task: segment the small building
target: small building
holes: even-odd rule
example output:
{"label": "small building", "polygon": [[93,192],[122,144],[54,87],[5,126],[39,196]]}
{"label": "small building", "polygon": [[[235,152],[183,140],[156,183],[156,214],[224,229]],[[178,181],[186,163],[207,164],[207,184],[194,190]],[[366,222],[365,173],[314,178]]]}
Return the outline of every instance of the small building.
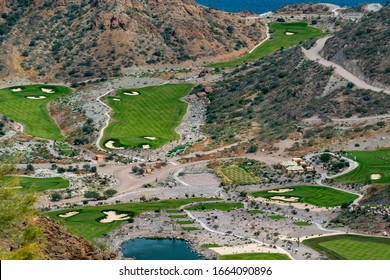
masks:
{"label": "small building", "polygon": [[293,158],[292,161],[297,162],[295,163],[300,164],[302,162],[302,158]]}
{"label": "small building", "polygon": [[298,166],[291,166],[286,168],[287,173],[289,174],[293,174],[302,173],[304,172],[304,168],[302,166],[296,165]]}
{"label": "small building", "polygon": [[206,92],[200,92],[196,95],[200,98],[202,98],[206,96]]}
{"label": "small building", "polygon": [[205,86],[204,89],[205,93],[212,93],[213,91],[212,87],[208,86]]}
{"label": "small building", "polygon": [[153,168],[146,168],[146,170],[145,170],[147,174],[151,174],[153,170],[151,169]]}
{"label": "small building", "polygon": [[315,170],[313,166],[306,166],[306,171],[309,172],[314,172]]}
{"label": "small building", "polygon": [[96,161],[99,162],[103,162],[104,160],[104,156],[102,155],[96,155],[95,158]]}

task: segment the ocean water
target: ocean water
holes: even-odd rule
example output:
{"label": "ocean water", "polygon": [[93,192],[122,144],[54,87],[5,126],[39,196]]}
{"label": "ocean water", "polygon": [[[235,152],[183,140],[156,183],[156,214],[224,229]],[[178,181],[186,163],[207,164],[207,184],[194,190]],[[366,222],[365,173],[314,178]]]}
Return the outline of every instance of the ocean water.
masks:
{"label": "ocean water", "polygon": [[386,0],[366,0],[368,1],[360,0],[325,0],[321,1],[311,0],[194,0],[201,4],[213,8],[223,10],[229,12],[236,12],[240,11],[245,10],[251,11],[259,14],[267,12],[274,11],[285,5],[291,4],[308,3],[328,3],[335,4],[341,6],[355,6],[366,3],[379,3],[383,5],[386,3]]}
{"label": "ocean water", "polygon": [[194,251],[192,251],[189,245],[186,241],[177,239],[159,239],[137,238],[128,241],[122,244],[122,248],[124,257],[129,258],[135,257],[135,259],[140,260],[201,260],[205,258]]}

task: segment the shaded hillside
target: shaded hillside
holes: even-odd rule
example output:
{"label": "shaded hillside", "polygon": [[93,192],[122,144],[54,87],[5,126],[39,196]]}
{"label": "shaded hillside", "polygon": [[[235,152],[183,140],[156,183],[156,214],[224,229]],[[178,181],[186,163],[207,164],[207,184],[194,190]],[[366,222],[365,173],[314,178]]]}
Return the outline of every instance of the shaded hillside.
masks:
{"label": "shaded hillside", "polygon": [[225,75],[223,80],[214,85],[214,91],[206,96],[211,100],[207,110],[207,123],[205,127],[205,132],[218,141],[229,142],[244,138],[253,137],[265,141],[270,142],[287,138],[290,133],[297,132],[309,138],[313,136],[325,138],[332,138],[338,131],[329,126],[316,131],[304,130],[301,120],[315,116],[323,119],[335,117],[342,118],[354,116],[363,116],[387,113],[390,107],[390,102],[387,95],[354,88],[354,85],[344,81],[338,87],[333,87],[334,79],[332,69],[327,69],[314,62],[305,60],[299,46],[291,49],[282,51],[274,55],[258,61],[252,65],[248,65],[235,69],[231,74]]}
{"label": "shaded hillside", "polygon": [[[198,61],[205,58],[212,59],[239,51],[243,52],[246,48],[254,45],[264,37],[264,24],[258,19],[243,20],[239,15],[234,15],[198,6],[193,0],[171,0],[167,1],[153,0],[80,0],[67,1],[61,0],[2,0],[4,13],[0,31],[3,46],[2,57],[1,76],[14,75],[24,75],[35,78],[48,77],[70,80],[80,80],[96,77],[104,77],[121,74],[123,68],[141,65],[165,65],[169,67],[189,61]],[[3,4],[8,2],[8,9]]]}
{"label": "shaded hillside", "polygon": [[44,258],[52,260],[104,260],[115,259],[116,255],[113,253],[107,251],[103,251],[93,245],[88,241],[80,237],[76,237],[70,234],[65,228],[57,222],[45,217],[38,217],[35,222],[43,232],[44,239],[43,240],[43,248]]}
{"label": "shaded hillside", "polygon": [[347,69],[371,84],[378,85],[384,85],[390,89],[390,6],[389,4],[376,13],[370,13],[361,19],[358,23],[352,22],[328,40],[324,48],[323,55],[324,57],[337,63],[343,66]]}

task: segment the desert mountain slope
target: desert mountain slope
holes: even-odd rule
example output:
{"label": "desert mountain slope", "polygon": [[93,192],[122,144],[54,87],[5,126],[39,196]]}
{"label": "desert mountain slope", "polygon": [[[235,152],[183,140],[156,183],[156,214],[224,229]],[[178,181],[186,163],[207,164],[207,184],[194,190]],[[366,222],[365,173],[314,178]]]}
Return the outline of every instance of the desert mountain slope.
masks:
{"label": "desert mountain slope", "polygon": [[[5,12],[1,25],[0,33],[3,47],[0,55],[6,59],[0,64],[1,76],[22,74],[35,78],[51,77],[68,80],[84,80],[90,77],[105,77],[120,74],[123,68],[146,64],[151,68],[155,65],[170,67],[188,62],[201,64],[201,60],[223,59],[229,54],[237,55],[254,45],[264,37],[264,24],[258,19],[244,19],[240,16],[206,8],[198,5],[192,0],[81,0],[66,1],[62,0],[17,0],[18,5],[11,5],[9,0],[1,0],[0,8]],[[17,21],[8,19],[7,15],[17,14]]]}
{"label": "desert mountain slope", "polygon": [[341,65],[370,84],[390,88],[390,3],[379,11],[374,13],[370,13],[357,23],[354,22],[345,27],[328,40],[324,48],[323,53],[324,57]]}

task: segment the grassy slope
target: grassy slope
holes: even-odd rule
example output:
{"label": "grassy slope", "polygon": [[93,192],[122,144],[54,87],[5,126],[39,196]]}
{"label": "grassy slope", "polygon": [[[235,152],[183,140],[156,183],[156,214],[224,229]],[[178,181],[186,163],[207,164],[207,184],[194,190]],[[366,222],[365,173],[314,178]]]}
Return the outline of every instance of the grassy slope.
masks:
{"label": "grassy slope", "polygon": [[242,208],[245,206],[241,203],[237,203],[231,202],[233,203],[218,202],[214,202],[216,203],[202,203],[192,206],[186,208],[186,210],[194,210],[198,211],[207,210],[218,210],[227,211]]}
{"label": "grassy slope", "polygon": [[356,161],[360,164],[357,168],[351,172],[342,176],[333,179],[338,182],[349,183],[366,183],[370,181],[371,174],[381,174],[382,178],[378,180],[373,180],[373,182],[378,183],[386,183],[390,182],[390,149],[379,149],[381,150],[369,151],[355,151],[347,152],[346,156],[352,159],[356,157]]}
{"label": "grassy slope", "polygon": [[[130,203],[101,206],[90,206],[81,208],[61,210],[47,213],[47,216],[58,221],[62,221],[71,233],[78,236],[81,236],[91,241],[113,230],[126,221],[116,221],[109,223],[99,223],[98,220],[106,216],[101,212],[109,210],[114,210],[120,212],[127,213],[132,217],[137,215],[142,212],[152,211],[164,209],[175,208],[194,202],[212,200],[217,200],[214,198],[189,198],[191,199],[168,200],[156,202],[144,203]],[[79,211],[80,213],[74,216],[67,218],[62,218],[57,216],[72,211]]]}
{"label": "grassy slope", "polygon": [[240,185],[247,185],[254,184],[258,183],[258,180],[252,176],[245,170],[235,165],[228,165],[230,166],[220,168],[220,170],[227,178],[233,182],[233,184]]}
{"label": "grassy slope", "polygon": [[[156,148],[168,142],[179,138],[175,130],[180,123],[187,109],[187,104],[180,100],[189,93],[193,86],[192,84],[166,84],[168,85],[155,86],[136,89],[124,89],[118,90],[116,98],[120,98],[122,101],[114,101],[112,97],[108,97],[108,104],[113,109],[112,122],[106,129],[102,141],[103,144],[110,140],[115,140],[115,146],[124,146],[130,148],[139,147],[146,143],[152,148]],[[138,96],[128,96],[123,94],[123,92],[130,92],[135,90],[141,94]],[[156,140],[148,140],[143,137],[156,137]]]}
{"label": "grassy slope", "polygon": [[243,253],[245,254],[241,254],[223,255],[218,257],[219,260],[290,260],[288,256],[283,254],[271,253]]}
{"label": "grassy slope", "polygon": [[299,202],[306,203],[318,206],[325,207],[330,207],[339,206],[345,203],[350,203],[354,201],[359,196],[345,192],[331,188],[320,186],[295,186],[293,187],[288,187],[289,189],[293,189],[293,191],[282,193],[270,193],[267,191],[263,191],[251,193],[252,196],[258,197],[262,197],[267,198],[275,196],[296,197],[300,197]]}
{"label": "grassy slope", "polygon": [[[230,61],[224,62],[214,63],[210,65],[210,67],[221,68],[229,67],[229,68],[238,66],[244,62],[251,62],[256,60],[259,58],[267,56],[278,50],[282,48],[287,48],[295,45],[303,41],[313,38],[319,38],[325,34],[319,29],[307,26],[307,24],[302,22],[298,22],[296,23],[274,23],[270,24],[270,28],[272,39],[268,40],[258,47],[251,53],[249,53],[239,58]],[[286,35],[286,32],[291,32],[296,34],[293,35]]]}
{"label": "grassy slope", "polygon": [[[0,89],[0,113],[3,114],[12,119],[23,124],[26,129],[26,133],[38,137],[56,140],[63,140],[64,138],[55,122],[50,118],[47,107],[47,104],[51,101],[58,98],[62,95],[72,93],[69,88],[60,86],[38,85],[29,85],[27,86],[19,86],[10,88]],[[25,98],[28,96],[46,96],[46,99],[36,100],[32,100]],[[41,91],[41,88],[53,89],[56,93],[45,93]],[[11,88],[21,88],[23,92],[12,92]]]}
{"label": "grassy slope", "polygon": [[60,177],[46,178],[37,178],[23,177],[19,177],[19,185],[23,187],[25,189],[33,189],[34,191],[41,192],[52,189],[57,189],[68,188],[69,186],[69,181],[64,179]]}
{"label": "grassy slope", "polygon": [[302,242],[306,245],[320,252],[324,252],[331,259],[365,260],[390,260],[390,239],[386,238],[370,237],[354,235],[338,235],[334,236],[323,237],[305,240]]}

